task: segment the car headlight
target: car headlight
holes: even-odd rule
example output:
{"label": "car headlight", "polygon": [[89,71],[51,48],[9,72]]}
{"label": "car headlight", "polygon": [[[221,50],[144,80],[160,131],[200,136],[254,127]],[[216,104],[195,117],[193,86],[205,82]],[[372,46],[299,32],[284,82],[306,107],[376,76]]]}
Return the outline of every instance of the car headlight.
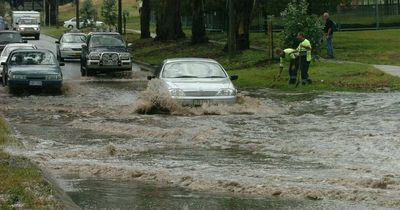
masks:
{"label": "car headlight", "polygon": [[18,28],[19,31],[20,29],[20,31],[25,29],[23,28]]}
{"label": "car headlight", "polygon": [[123,60],[129,60],[131,56],[130,53],[120,53],[120,59]]}
{"label": "car headlight", "polygon": [[48,75],[46,76],[46,80],[61,80],[62,78],[61,74],[57,74],[59,75]]}
{"label": "car headlight", "polygon": [[174,89],[169,89],[169,91],[172,97],[173,96],[177,96],[181,97],[186,95],[185,94],[183,90],[178,88],[172,88]]}
{"label": "car headlight", "polygon": [[89,55],[89,59],[92,60],[100,60],[100,54],[98,53],[90,53]]}
{"label": "car headlight", "polygon": [[237,93],[236,89],[224,88],[225,89],[220,89],[218,93],[217,92],[217,96],[235,96]]}
{"label": "car headlight", "polygon": [[19,75],[15,74],[17,75],[10,75],[10,78],[16,80],[25,80],[26,79],[26,75]]}

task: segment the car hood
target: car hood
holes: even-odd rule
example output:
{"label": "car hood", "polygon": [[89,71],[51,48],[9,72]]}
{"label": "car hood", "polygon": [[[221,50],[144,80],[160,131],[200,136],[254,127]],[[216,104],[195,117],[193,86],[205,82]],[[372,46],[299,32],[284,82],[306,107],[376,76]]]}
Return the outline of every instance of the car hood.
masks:
{"label": "car hood", "polygon": [[166,85],[169,89],[174,88],[178,88],[184,91],[219,91],[220,89],[229,88],[234,89],[234,87],[231,81],[227,78],[207,78],[203,79],[193,78],[186,78],[182,79],[180,78],[178,79],[162,79]]}
{"label": "car hood", "polygon": [[60,67],[59,67],[55,65],[31,65],[33,66],[28,65],[25,65],[21,66],[10,66],[8,70],[10,73],[17,74],[40,74],[40,75],[47,74],[45,75],[52,74],[57,74],[61,73]]}
{"label": "car hood", "polygon": [[105,52],[128,52],[128,50],[126,48],[122,47],[97,47],[93,48],[90,48],[90,52],[100,52],[98,53]]}
{"label": "car hood", "polygon": [[70,48],[81,49],[83,44],[85,43],[62,43],[61,46],[61,48]]}

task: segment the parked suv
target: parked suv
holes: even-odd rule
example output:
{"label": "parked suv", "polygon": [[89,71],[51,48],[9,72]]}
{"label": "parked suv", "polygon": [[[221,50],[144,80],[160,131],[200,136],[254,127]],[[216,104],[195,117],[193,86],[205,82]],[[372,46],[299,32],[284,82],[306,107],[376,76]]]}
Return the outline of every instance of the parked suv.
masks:
{"label": "parked suv", "polygon": [[[132,62],[131,55],[128,51],[127,46],[119,33],[113,32],[93,32],[88,34],[86,41],[86,44],[82,46],[81,63],[81,72],[82,76],[93,76],[99,73],[113,73],[119,71],[131,71],[132,67]],[[129,48],[132,44],[128,44]]]}

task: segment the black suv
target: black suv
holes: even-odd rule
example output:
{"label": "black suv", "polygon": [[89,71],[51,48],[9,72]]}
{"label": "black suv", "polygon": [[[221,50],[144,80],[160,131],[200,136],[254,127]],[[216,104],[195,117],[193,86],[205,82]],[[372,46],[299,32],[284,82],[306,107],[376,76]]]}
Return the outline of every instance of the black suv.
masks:
{"label": "black suv", "polygon": [[82,76],[93,76],[99,73],[113,73],[119,71],[131,71],[132,67],[132,61],[131,56],[124,41],[119,33],[111,32],[93,32],[88,34],[86,44],[82,46],[81,63],[81,72]]}
{"label": "black suv", "polygon": [[6,45],[12,43],[25,43],[27,42],[23,40],[19,32],[13,31],[0,31],[0,53],[1,53]]}

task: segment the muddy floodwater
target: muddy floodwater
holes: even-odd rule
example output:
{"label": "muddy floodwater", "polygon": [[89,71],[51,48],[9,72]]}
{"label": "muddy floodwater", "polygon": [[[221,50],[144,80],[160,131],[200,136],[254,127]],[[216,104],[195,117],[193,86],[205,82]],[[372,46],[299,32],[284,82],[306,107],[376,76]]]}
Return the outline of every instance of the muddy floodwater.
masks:
{"label": "muddy floodwater", "polygon": [[23,93],[17,96],[9,95],[7,89],[0,88],[0,113],[5,116],[12,126],[15,136],[23,144],[7,147],[8,151],[26,156],[51,172],[76,203],[84,209],[130,209],[137,208],[164,209],[354,209],[400,209],[400,93],[283,93],[271,90],[249,90],[241,92],[241,103],[233,107],[200,107],[180,113],[143,115],[136,112],[142,101],[147,82],[143,79],[123,80],[89,80],[66,81],[64,93],[60,95],[44,93]]}

